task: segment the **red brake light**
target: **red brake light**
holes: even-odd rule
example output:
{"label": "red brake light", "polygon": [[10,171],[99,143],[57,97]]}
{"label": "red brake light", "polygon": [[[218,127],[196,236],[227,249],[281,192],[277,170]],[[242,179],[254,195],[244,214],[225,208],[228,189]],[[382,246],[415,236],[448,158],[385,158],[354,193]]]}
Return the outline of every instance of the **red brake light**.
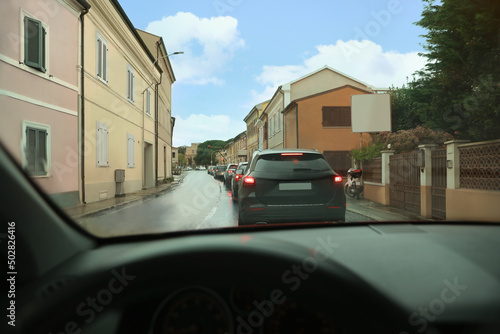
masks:
{"label": "red brake light", "polygon": [[243,180],[244,185],[248,186],[252,186],[255,185],[255,180],[254,178],[250,176],[246,176]]}
{"label": "red brake light", "polygon": [[302,156],[303,154],[304,153],[296,152],[291,152],[289,153],[281,153],[281,156]]}
{"label": "red brake light", "polygon": [[233,170],[228,170],[228,173],[233,173]]}
{"label": "red brake light", "polygon": [[337,176],[334,177],[334,182],[337,183],[341,183],[343,181],[342,176],[337,175]]}
{"label": "red brake light", "polygon": [[240,180],[243,175],[241,174],[236,174],[235,176],[235,180],[238,181]]}

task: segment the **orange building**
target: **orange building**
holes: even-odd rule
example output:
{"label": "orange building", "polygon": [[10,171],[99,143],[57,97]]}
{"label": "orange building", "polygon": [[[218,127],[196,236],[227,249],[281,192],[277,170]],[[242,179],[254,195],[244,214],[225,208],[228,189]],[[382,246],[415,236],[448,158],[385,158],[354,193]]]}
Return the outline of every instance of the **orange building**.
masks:
{"label": "orange building", "polygon": [[284,118],[285,139],[284,147],[289,148],[315,149],[323,153],[334,170],[342,175],[353,165],[349,151],[360,147],[361,140],[365,145],[370,139],[369,134],[353,133],[351,126],[351,96],[361,94],[372,94],[373,91],[366,90],[346,84],[346,85],[319,93],[300,98],[290,102],[283,112]]}

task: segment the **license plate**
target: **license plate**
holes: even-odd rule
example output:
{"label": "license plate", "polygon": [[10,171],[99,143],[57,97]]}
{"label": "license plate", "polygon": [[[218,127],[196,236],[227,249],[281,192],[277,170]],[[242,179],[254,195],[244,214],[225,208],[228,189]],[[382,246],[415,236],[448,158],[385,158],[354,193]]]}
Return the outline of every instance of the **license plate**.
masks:
{"label": "license plate", "polygon": [[279,190],[285,190],[283,191],[290,190],[311,190],[312,188],[311,183],[280,183],[279,186]]}

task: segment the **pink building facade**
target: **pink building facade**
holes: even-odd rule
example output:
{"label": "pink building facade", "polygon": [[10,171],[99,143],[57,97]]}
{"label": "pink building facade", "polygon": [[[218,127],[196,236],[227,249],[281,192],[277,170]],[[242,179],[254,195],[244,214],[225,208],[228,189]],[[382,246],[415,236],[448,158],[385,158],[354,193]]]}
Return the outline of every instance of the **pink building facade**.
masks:
{"label": "pink building facade", "polygon": [[80,69],[80,14],[90,6],[83,0],[67,1],[47,0],[41,1],[19,0],[19,1],[0,1],[0,22],[3,32],[0,36],[0,140],[3,145],[42,189],[60,205],[66,207],[79,203],[79,126],[78,122]]}

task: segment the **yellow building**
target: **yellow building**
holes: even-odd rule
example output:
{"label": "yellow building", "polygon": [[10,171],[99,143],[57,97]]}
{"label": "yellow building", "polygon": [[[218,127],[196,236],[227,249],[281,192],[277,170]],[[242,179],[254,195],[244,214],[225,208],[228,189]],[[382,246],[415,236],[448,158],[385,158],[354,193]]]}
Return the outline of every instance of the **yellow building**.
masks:
{"label": "yellow building", "polygon": [[[155,182],[155,153],[156,149],[155,112],[157,108],[155,89],[159,85],[166,85],[165,91],[169,91],[174,78],[172,74],[162,74],[162,67],[150,51],[116,0],[106,1],[89,0],[91,7],[84,19],[84,80],[81,88],[83,97],[81,108],[80,121],[83,138],[81,160],[83,166],[81,192],[82,200],[88,203],[115,196],[117,187],[115,179],[115,170],[125,170],[124,193],[127,193],[154,186]],[[160,93],[164,104],[163,108],[168,109],[169,101],[165,104],[166,94]],[[167,119],[167,129],[171,119]]]}
{"label": "yellow building", "polygon": [[249,161],[254,151],[258,150],[259,142],[258,126],[257,122],[263,110],[268,106],[269,100],[258,104],[254,106],[244,119],[247,125],[246,138],[246,145],[247,161]]}
{"label": "yellow building", "polygon": [[159,134],[155,137],[155,174],[157,181],[162,181],[172,176],[172,167],[176,167],[172,162],[172,138],[175,119],[171,115],[171,86],[175,81],[175,77],[170,63],[165,45],[162,38],[153,34],[137,29],[137,31],[145,43],[151,53],[157,57],[157,64],[161,67],[160,82],[155,84],[155,119],[157,119],[155,133]]}

